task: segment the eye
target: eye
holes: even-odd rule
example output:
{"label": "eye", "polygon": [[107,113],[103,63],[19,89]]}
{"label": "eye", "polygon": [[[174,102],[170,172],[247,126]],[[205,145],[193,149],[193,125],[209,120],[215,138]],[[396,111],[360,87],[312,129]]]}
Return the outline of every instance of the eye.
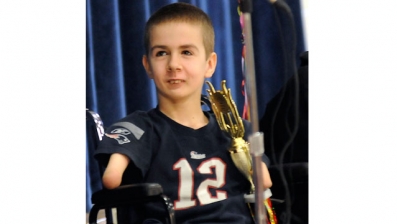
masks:
{"label": "eye", "polygon": [[190,51],[186,50],[182,51],[182,54],[187,55],[192,55],[192,53]]}
{"label": "eye", "polygon": [[166,51],[160,51],[156,52],[155,56],[158,57],[167,55]]}

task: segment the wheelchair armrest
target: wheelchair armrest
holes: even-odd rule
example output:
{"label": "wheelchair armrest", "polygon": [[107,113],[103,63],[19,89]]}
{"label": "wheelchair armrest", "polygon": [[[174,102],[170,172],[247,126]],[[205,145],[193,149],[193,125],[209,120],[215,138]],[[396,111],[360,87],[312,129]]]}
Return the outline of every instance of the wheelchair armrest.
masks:
{"label": "wheelchair armrest", "polygon": [[93,204],[108,205],[116,205],[127,204],[134,200],[143,200],[150,197],[161,196],[163,192],[161,185],[154,183],[144,183],[140,184],[123,185],[117,188],[109,190],[107,189],[103,189],[93,194],[91,199]]}
{"label": "wheelchair armrest", "polygon": [[92,195],[91,200],[94,205],[90,212],[89,217],[89,224],[96,224],[96,219],[99,209],[104,208],[114,207],[133,204],[139,202],[158,201],[162,201],[165,208],[168,212],[167,223],[175,224],[175,218],[173,205],[171,201],[167,196],[163,194],[163,190],[160,184],[154,183],[143,183],[137,184],[123,185],[117,188],[109,190],[107,189],[103,189],[97,192]]}
{"label": "wheelchair armrest", "polygon": [[282,169],[286,176],[288,174],[293,176],[294,177],[294,181],[308,181],[308,162],[301,162],[299,163],[289,163],[283,164],[280,166],[272,165],[268,168],[270,175],[272,178],[273,182],[279,182],[278,178],[280,178],[279,175],[279,170]]}

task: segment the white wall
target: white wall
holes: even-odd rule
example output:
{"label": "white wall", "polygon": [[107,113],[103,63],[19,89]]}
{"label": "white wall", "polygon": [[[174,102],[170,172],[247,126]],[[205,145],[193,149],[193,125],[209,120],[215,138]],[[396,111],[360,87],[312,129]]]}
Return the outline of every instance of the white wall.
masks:
{"label": "white wall", "polygon": [[303,27],[305,42],[306,49],[309,50],[309,40],[310,36],[309,33],[309,29],[308,22],[307,22],[309,17],[308,14],[308,0],[301,0],[301,11]]}

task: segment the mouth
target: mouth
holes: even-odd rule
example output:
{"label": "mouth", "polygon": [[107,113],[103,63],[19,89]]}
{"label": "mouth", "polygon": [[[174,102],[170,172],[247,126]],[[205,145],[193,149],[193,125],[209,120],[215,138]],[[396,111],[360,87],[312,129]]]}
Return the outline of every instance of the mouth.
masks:
{"label": "mouth", "polygon": [[168,82],[171,84],[178,84],[184,82],[183,80],[169,80]]}

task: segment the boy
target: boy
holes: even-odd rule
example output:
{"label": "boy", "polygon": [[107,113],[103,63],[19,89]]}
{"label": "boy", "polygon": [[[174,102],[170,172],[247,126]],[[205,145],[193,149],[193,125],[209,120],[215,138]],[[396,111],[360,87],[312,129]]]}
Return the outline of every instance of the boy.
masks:
{"label": "boy", "polygon": [[[228,151],[231,141],[231,137],[220,129],[214,115],[201,109],[201,93],[205,78],[210,78],[214,73],[218,58],[214,50],[214,31],[210,18],[200,9],[187,3],[175,3],[163,7],[150,17],[145,28],[145,54],[142,61],[148,76],[155,81],[159,106],[147,112],[138,111],[131,114],[111,126],[107,131],[96,153],[96,158],[108,165],[102,178],[105,188],[112,189],[118,187],[122,181],[129,180],[144,182],[159,183],[163,188],[165,194],[173,201],[177,223],[254,223],[248,207],[244,200],[243,195],[249,192],[250,186],[249,182],[236,168]],[[263,162],[264,188],[270,188],[272,183],[266,166]],[[244,120],[244,125],[248,133],[248,123]]]}

